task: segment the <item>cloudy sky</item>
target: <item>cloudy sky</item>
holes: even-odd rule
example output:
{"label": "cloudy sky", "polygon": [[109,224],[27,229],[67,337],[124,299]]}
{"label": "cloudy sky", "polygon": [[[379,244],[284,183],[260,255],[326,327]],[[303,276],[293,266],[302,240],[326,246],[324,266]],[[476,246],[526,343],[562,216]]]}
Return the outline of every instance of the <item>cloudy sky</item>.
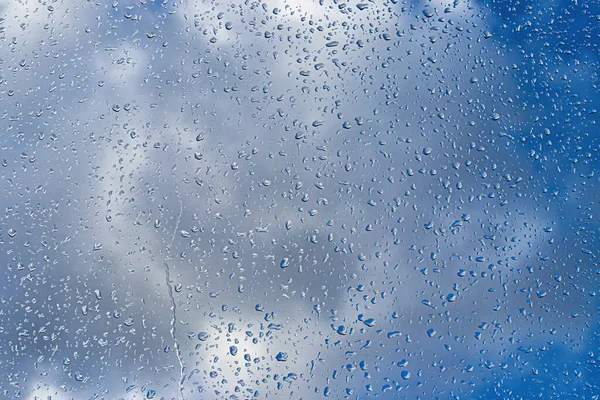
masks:
{"label": "cloudy sky", "polygon": [[599,278],[598,138],[600,5],[593,1],[310,1],[62,1],[0,0],[0,121],[2,205],[0,240],[3,268],[0,302],[0,390],[6,399],[85,399],[408,398],[562,398],[571,393],[587,399],[600,394],[599,304],[596,296]]}

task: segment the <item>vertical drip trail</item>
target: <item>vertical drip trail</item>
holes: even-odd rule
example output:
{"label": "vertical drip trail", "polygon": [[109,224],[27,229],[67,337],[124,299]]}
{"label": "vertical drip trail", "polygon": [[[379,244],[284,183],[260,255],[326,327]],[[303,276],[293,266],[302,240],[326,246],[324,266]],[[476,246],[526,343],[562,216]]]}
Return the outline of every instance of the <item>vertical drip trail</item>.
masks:
{"label": "vertical drip trail", "polygon": [[175,300],[173,294],[173,290],[170,283],[170,271],[169,266],[167,262],[165,262],[165,277],[168,289],[168,292],[171,303],[172,316],[171,321],[171,327],[170,332],[172,337],[174,341],[174,346],[176,354],[180,367],[180,379],[178,385],[178,400],[184,400],[183,395],[183,384],[185,377],[184,373],[185,367],[183,362],[179,345],[178,341],[176,337],[176,305]]}
{"label": "vertical drip trail", "polygon": [[168,263],[169,253],[181,221],[183,210],[183,204],[179,190],[179,188],[175,174],[176,164],[172,169],[172,173],[175,184],[175,190],[179,203],[179,214],[169,243],[166,249],[166,259],[164,263],[165,273],[165,279],[169,297],[171,304],[171,317],[170,330],[171,336],[174,342],[174,347],[180,368],[180,378],[178,383],[177,398],[179,400],[184,400],[183,393],[183,385],[185,377],[185,366],[181,354],[179,343],[176,337],[176,304],[170,279],[170,268]]}

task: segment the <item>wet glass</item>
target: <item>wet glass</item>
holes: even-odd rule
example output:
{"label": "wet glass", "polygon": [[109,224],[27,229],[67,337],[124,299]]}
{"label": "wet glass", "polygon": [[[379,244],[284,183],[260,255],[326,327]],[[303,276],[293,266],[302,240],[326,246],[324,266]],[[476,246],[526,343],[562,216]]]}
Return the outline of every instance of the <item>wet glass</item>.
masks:
{"label": "wet glass", "polygon": [[143,0],[5,0],[0,5],[0,172],[2,191],[0,214],[0,397],[4,399],[345,399],[600,398],[599,286],[600,278],[599,86],[600,4],[596,1],[339,0],[191,1]]}

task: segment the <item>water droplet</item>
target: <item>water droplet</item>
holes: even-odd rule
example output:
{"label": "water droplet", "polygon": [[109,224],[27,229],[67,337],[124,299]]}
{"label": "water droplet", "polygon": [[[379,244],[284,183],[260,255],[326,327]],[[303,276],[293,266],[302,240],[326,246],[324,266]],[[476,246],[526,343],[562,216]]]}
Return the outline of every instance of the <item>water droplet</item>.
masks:
{"label": "water droplet", "polygon": [[366,319],[363,323],[368,326],[371,327],[373,327],[375,324],[375,319],[373,318],[368,318],[370,319]]}

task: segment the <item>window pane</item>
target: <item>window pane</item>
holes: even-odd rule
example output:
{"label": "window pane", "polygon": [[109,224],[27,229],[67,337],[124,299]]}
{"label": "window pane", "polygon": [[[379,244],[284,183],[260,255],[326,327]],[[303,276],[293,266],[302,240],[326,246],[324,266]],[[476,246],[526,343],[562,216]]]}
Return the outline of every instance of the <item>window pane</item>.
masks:
{"label": "window pane", "polygon": [[597,1],[287,0],[244,1],[96,0],[13,0],[0,4],[0,172],[3,193],[1,221],[0,397],[8,399],[301,399],[568,398],[598,398],[598,339],[599,225],[598,137],[600,5]]}

